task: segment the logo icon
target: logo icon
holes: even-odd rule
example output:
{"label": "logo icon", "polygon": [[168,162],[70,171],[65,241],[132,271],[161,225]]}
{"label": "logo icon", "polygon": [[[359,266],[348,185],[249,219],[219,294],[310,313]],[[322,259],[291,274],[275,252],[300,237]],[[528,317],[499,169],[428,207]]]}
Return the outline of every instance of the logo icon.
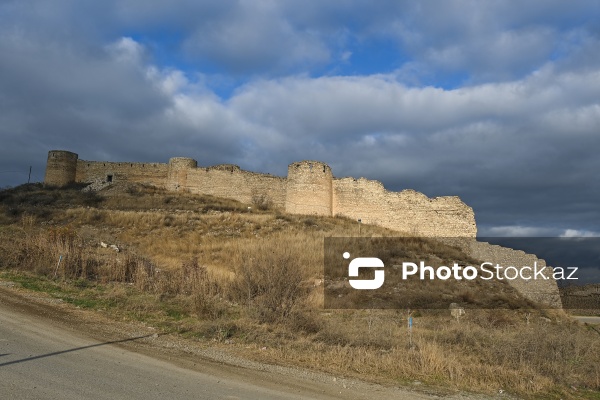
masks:
{"label": "logo icon", "polygon": [[[350,262],[348,273],[349,277],[359,277],[359,268],[383,268],[384,264],[381,259],[373,257],[359,257],[354,259]],[[380,288],[384,282],[384,270],[380,269],[374,271],[374,279],[350,279],[349,282],[354,289],[365,290],[372,290]],[[346,252],[342,255],[346,259],[350,259],[350,254]]]}

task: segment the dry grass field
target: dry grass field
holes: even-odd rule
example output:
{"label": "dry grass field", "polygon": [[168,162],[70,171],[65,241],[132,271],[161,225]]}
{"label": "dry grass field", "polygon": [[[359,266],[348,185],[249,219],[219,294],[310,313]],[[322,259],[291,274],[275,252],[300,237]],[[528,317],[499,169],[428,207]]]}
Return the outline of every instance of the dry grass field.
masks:
{"label": "dry grass field", "polygon": [[[227,344],[231,351],[267,362],[302,366],[389,384],[411,385],[416,381],[428,385],[487,393],[508,392],[524,398],[600,398],[600,331],[577,323],[562,311],[540,309],[509,292],[504,309],[490,310],[469,309],[458,323],[447,310],[413,310],[414,328],[409,339],[406,310],[323,310],[323,238],[330,236],[357,236],[357,223],[348,219],[290,215],[269,208],[260,198],[252,205],[206,196],[171,193],[143,185],[113,186],[98,193],[82,192],[80,185],[58,190],[31,185],[0,191],[0,277],[18,282],[26,288],[43,291],[82,307],[101,309],[116,316],[147,322],[163,332],[176,333],[195,340]],[[409,242],[413,253],[440,259],[463,257],[457,249],[415,238]],[[362,236],[395,236],[399,234],[374,226],[361,226]],[[481,293],[459,293],[466,304]],[[99,245],[116,245],[120,251]],[[494,295],[495,285],[486,290]]]}

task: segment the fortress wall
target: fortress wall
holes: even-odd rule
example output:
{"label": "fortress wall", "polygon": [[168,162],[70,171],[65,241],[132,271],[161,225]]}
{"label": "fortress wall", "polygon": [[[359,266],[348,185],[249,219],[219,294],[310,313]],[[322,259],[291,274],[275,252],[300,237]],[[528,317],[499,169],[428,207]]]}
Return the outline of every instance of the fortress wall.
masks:
{"label": "fortress wall", "polygon": [[[523,295],[533,301],[545,304],[553,308],[561,308],[562,305],[557,283],[552,277],[553,268],[546,265],[545,260],[537,258],[535,255],[526,253],[522,251],[473,240],[466,249],[470,249],[470,255],[474,258],[483,262],[490,262],[495,265],[485,267],[493,272],[496,264],[500,264],[503,269],[510,266],[516,267],[518,269],[524,266],[528,266],[533,268],[536,262],[539,270],[546,266],[544,273],[549,279],[545,280],[536,279],[526,280],[521,279],[509,280],[507,282]],[[514,276],[514,269],[507,272],[510,277]],[[526,271],[525,278],[529,275],[531,271]],[[530,276],[534,276],[533,271]]]}
{"label": "fortress wall", "polygon": [[316,161],[301,161],[289,165],[287,181],[285,207],[286,212],[297,214],[310,214],[317,215],[332,216],[333,189],[332,186],[333,176],[330,168],[327,164]]}
{"label": "fortress wall", "polygon": [[335,215],[341,215],[356,219],[361,219],[363,223],[375,224],[398,231],[430,237],[476,237],[476,224],[472,208],[463,203],[458,197],[441,197],[430,199],[421,193],[411,190],[405,190],[401,192],[391,192],[386,190],[380,182],[364,179],[343,178],[333,180],[333,211]]}
{"label": "fortress wall", "polygon": [[77,163],[77,167],[76,182],[106,182],[108,176],[112,176],[112,182],[130,182],[146,184],[161,187],[165,187],[167,181],[168,171],[168,165],[165,163],[138,163],[116,162],[100,162],[80,160]]}
{"label": "fortress wall", "polygon": [[424,236],[469,237],[476,237],[477,232],[477,228],[473,209],[461,201],[459,197],[455,196],[446,196],[433,198],[429,198],[423,194],[412,190],[405,190],[399,193],[393,192],[387,192],[388,202],[392,209],[402,209],[402,205],[406,211],[403,213],[396,213],[394,217],[394,224],[405,223],[407,218],[412,219],[417,232],[421,232]]}
{"label": "fortress wall", "polygon": [[183,187],[187,186],[187,170],[197,168],[197,161],[193,159],[189,158],[181,157],[174,157],[169,160],[168,175],[166,186],[168,190],[174,190],[176,191]]}
{"label": "fortress wall", "polygon": [[266,174],[262,174],[241,170],[238,166],[232,165],[219,165],[208,168],[187,169],[186,184],[184,188],[192,193],[201,194],[207,194],[219,197],[231,198],[250,205],[253,201],[253,197],[265,195],[275,208],[285,208],[286,179]]}
{"label": "fortress wall", "polygon": [[[361,219],[362,223],[383,225],[390,217],[391,211],[387,203],[385,189],[381,183],[373,180],[348,178],[333,179],[333,204],[332,209],[333,215],[339,215],[349,217],[355,219]],[[402,230],[402,227],[396,227],[395,230]]]}
{"label": "fortress wall", "polygon": [[79,156],[75,153],[59,150],[54,150],[50,152],[49,150],[45,174],[44,183],[51,186],[64,186],[69,184],[75,182],[78,157]]}

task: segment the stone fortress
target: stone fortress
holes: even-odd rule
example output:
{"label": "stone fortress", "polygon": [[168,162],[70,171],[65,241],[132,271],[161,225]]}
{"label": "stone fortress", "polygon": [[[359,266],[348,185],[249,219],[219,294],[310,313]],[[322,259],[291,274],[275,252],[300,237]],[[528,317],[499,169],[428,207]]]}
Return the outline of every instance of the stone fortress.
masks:
{"label": "stone fortress", "polygon": [[168,163],[139,163],[90,161],[80,160],[77,154],[66,151],[49,151],[44,184],[62,186],[75,182],[127,182],[148,184],[174,191],[184,191],[234,199],[250,205],[256,197],[262,197],[275,207],[293,214],[310,214],[328,216],[344,216],[367,223],[424,236],[475,237],[477,231],[473,210],[457,197],[440,197],[431,199],[422,194],[412,190],[393,192],[386,190],[380,182],[361,178],[334,178],[331,169],[327,164],[316,161],[302,161],[289,164],[287,178],[245,171],[234,165],[225,164],[208,167],[198,167],[197,161],[190,158],[172,157]]}
{"label": "stone fortress", "polygon": [[[503,265],[530,265],[533,260],[543,261],[521,251],[503,248],[476,241],[477,229],[473,209],[464,203],[456,196],[430,198],[413,190],[394,192],[386,190],[380,182],[363,178],[335,178],[328,164],[317,161],[302,161],[289,164],[287,178],[241,170],[237,165],[225,164],[201,168],[195,159],[181,157],[171,158],[168,163],[141,163],[92,161],[80,160],[77,153],[60,150],[49,150],[44,184],[54,186],[63,186],[73,183],[109,184],[118,182],[141,183],[164,188],[171,191],[185,191],[196,194],[204,194],[233,199],[251,205],[257,198],[289,213],[326,216],[342,216],[417,236],[444,238],[461,238],[464,250],[480,259],[500,257]],[[561,307],[556,281],[537,283],[514,282],[513,286],[531,299],[556,307]]]}

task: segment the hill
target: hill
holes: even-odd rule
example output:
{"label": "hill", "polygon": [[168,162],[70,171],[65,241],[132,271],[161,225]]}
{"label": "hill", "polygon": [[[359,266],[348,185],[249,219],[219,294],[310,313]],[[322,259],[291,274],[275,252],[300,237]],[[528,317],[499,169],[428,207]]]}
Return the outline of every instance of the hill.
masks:
{"label": "hill", "polygon": [[[83,190],[82,186],[54,189],[35,184],[0,191],[0,276],[34,290],[42,290],[79,306],[105,310],[116,317],[141,320],[161,330],[197,340],[226,346],[234,352],[273,363],[295,364],[383,382],[407,384],[416,380],[432,385],[492,393],[501,388],[522,396],[576,397],[600,389],[600,342],[598,333],[571,320],[564,312],[541,309],[502,282],[490,282],[479,286],[461,287],[444,284],[427,290],[454,297],[467,312],[458,322],[447,310],[431,310],[417,307],[409,312],[415,322],[410,336],[406,324],[409,310],[323,310],[323,238],[357,236],[359,227],[352,219],[290,215],[272,209],[258,198],[250,204],[208,196],[174,193],[139,184],[112,185],[97,192]],[[405,234],[404,250],[426,260],[473,262],[457,248]],[[394,232],[376,226],[362,225],[360,236],[375,237],[399,236]],[[479,309],[483,298],[494,301],[496,310]]]}

